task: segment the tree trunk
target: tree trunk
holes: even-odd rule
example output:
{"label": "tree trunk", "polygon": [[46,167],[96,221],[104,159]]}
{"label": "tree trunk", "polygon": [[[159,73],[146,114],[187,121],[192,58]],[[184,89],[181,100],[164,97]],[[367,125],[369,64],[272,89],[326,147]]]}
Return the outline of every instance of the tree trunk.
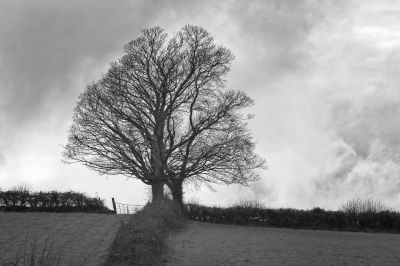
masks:
{"label": "tree trunk", "polygon": [[177,181],[172,183],[172,187],[170,187],[172,193],[173,199],[173,200],[176,204],[182,208],[183,208],[183,192],[182,181]]}
{"label": "tree trunk", "polygon": [[151,183],[152,191],[152,202],[154,202],[162,200],[164,196],[164,183],[162,182],[156,182],[152,184]]}

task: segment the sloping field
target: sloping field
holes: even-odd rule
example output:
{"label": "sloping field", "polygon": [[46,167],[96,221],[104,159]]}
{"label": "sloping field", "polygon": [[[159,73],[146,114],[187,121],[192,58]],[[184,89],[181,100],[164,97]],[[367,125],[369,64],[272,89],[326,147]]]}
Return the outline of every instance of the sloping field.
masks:
{"label": "sloping field", "polygon": [[102,262],[108,248],[114,239],[115,235],[119,228],[121,222],[130,219],[125,215],[88,214],[80,213],[0,213],[0,265],[8,261],[15,259],[15,255],[17,251],[23,252],[25,243],[30,242],[36,238],[37,250],[41,251],[47,242],[53,244],[53,253],[60,253],[61,265],[97,265]]}
{"label": "sloping field", "polygon": [[377,234],[329,231],[303,230],[257,227],[246,227],[194,222],[186,230],[170,237],[170,248],[168,260],[168,265],[282,265],[400,265],[400,235],[392,234]]}

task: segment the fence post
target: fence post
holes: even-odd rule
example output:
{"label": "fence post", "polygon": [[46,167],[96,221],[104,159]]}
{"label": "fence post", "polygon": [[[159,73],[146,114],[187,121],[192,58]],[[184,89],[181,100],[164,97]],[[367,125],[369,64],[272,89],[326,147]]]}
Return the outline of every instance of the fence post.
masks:
{"label": "fence post", "polygon": [[117,214],[116,206],[114,198],[112,196],[112,203],[115,215],[116,214]]}

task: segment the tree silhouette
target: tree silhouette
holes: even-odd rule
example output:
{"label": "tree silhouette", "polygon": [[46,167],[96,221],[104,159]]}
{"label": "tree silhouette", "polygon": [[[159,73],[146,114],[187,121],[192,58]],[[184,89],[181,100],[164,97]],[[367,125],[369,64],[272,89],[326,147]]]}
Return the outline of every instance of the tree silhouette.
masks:
{"label": "tree silhouette", "polygon": [[245,184],[259,177],[253,170],[265,166],[265,161],[253,152],[255,145],[247,128],[246,121],[251,116],[244,116],[240,111],[244,108],[252,105],[253,101],[243,92],[224,89],[224,78],[229,70],[233,56],[229,50],[221,46],[217,46],[208,32],[200,27],[187,25],[171,39],[167,41],[167,34],[159,27],[143,30],[141,36],[124,46],[125,55],[117,62],[112,63],[108,73],[99,80],[89,85],[81,95],[74,111],[73,121],[63,155],[67,162],[79,162],[103,174],[119,174],[138,179],[151,186],[153,200],[159,200],[163,195],[163,186],[167,185],[172,191],[174,200],[182,205],[182,184],[187,180],[195,179],[203,182],[222,183],[230,184],[235,183]]}

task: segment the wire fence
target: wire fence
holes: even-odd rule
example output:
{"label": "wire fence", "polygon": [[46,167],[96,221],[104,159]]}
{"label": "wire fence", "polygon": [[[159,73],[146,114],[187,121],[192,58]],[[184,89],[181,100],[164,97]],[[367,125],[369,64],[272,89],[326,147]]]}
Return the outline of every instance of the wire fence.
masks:
{"label": "wire fence", "polygon": [[113,209],[116,214],[132,214],[141,209],[145,206],[143,205],[138,205],[121,203],[115,202],[115,200],[116,199],[112,198],[112,203]]}

